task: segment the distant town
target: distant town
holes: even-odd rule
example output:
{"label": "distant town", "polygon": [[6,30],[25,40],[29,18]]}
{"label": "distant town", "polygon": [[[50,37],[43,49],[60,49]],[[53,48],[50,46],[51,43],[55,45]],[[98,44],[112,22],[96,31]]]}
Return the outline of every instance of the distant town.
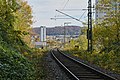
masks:
{"label": "distant town", "polygon": [[60,43],[68,42],[72,39],[77,39],[78,38],[81,33],[82,35],[81,29],[82,31],[83,27],[77,26],[68,26],[60,27],[62,26],[50,27],[46,27],[40,26],[42,27],[36,27],[32,29],[32,35],[31,33],[32,38],[32,42],[34,45],[35,46],[39,48],[45,46],[49,46],[49,41],[56,41]]}

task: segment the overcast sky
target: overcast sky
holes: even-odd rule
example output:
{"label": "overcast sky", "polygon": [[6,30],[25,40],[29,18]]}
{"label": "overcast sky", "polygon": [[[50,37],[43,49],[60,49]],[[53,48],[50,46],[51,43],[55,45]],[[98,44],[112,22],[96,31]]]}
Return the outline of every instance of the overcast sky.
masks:
{"label": "overcast sky", "polygon": [[[81,23],[75,20],[71,19],[60,19],[52,20],[49,18],[55,18],[53,17],[57,16],[57,18],[70,18],[65,16],[60,13],[55,11],[57,9],[76,18],[79,18],[77,19],[81,18],[81,21],[87,21],[87,11],[83,10],[79,10],[82,9],[87,9],[87,7],[88,3],[87,5],[88,0],[27,0],[29,4],[32,8],[33,12],[33,21],[34,19],[33,27],[45,26],[49,27],[60,26],[64,24],[66,22],[70,22],[72,23],[68,25],[75,25],[82,26]],[[80,9],[78,10],[74,10],[70,11],[60,10],[62,9]]]}

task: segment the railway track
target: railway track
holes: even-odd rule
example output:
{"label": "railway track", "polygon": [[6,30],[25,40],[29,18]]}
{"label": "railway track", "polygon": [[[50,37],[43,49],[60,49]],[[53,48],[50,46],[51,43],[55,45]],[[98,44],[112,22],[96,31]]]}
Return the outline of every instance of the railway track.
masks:
{"label": "railway track", "polygon": [[76,59],[73,58],[68,56],[65,54],[61,52],[57,49],[53,49],[52,51],[51,49],[51,53],[55,60],[60,64],[67,74],[69,74],[71,80],[118,80],[113,77],[109,75],[95,69],[81,62],[76,60]]}

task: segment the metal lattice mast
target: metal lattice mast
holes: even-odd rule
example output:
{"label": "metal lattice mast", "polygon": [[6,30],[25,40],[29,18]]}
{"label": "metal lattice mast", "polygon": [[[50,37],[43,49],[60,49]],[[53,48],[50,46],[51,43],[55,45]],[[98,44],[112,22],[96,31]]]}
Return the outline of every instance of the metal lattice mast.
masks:
{"label": "metal lattice mast", "polygon": [[91,0],[89,0],[88,3],[88,28],[87,33],[88,45],[88,51],[91,51],[92,53],[92,4]]}

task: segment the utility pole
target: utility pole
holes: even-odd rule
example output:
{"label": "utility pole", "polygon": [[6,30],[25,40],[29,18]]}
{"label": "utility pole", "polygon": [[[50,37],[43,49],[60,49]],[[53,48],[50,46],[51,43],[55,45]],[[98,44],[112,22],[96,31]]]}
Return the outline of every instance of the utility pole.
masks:
{"label": "utility pole", "polygon": [[[94,49],[92,48],[92,1],[91,0],[88,0],[88,29],[87,29],[88,48],[87,49],[89,53],[91,51],[92,54],[92,50]],[[58,12],[65,15],[65,16],[67,16],[73,19],[83,23],[82,21],[79,20],[79,19],[72,17],[71,15],[65,13],[58,10],[56,10]],[[66,42],[64,41],[64,42]],[[65,44],[65,43],[64,44]]]}
{"label": "utility pole", "polygon": [[67,25],[72,23],[70,22],[65,22],[64,25],[64,47],[65,49],[65,45],[66,39],[65,41],[66,35],[66,30],[65,26],[67,23]]}
{"label": "utility pole", "polygon": [[87,33],[88,45],[88,49],[86,50],[91,51],[92,54],[92,4],[91,0],[89,0],[88,3],[88,26]]}

